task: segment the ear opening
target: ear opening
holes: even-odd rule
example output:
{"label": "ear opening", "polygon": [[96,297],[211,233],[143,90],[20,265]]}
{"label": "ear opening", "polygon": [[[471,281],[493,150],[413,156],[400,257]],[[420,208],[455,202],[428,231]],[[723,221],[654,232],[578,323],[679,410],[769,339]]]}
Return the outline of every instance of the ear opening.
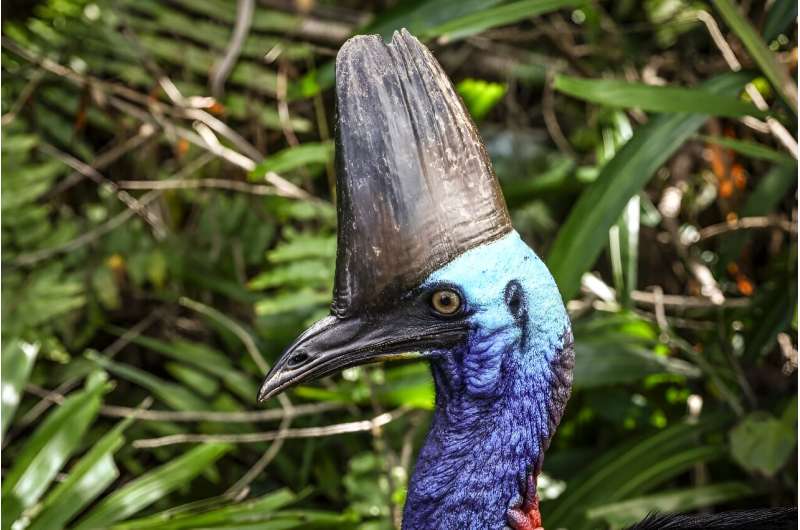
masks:
{"label": "ear opening", "polygon": [[526,315],[526,310],[523,286],[516,280],[510,280],[506,286],[505,290],[504,299],[510,313],[518,321],[523,320]]}

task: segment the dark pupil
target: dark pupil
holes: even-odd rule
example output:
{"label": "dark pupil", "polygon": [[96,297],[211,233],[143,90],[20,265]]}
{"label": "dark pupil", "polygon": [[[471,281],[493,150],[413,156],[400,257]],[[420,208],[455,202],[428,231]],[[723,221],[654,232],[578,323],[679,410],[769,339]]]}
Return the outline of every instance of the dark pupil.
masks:
{"label": "dark pupil", "polygon": [[452,305],[453,301],[453,300],[452,296],[446,293],[442,293],[440,296],[440,301],[439,299],[440,304],[444,307],[448,307]]}

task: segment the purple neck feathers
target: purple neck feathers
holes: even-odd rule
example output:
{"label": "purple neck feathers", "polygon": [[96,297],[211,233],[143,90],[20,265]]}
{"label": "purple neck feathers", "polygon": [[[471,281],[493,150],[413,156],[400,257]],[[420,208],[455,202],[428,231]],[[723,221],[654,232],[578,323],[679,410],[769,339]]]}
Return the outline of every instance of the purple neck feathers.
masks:
{"label": "purple neck feathers", "polygon": [[[404,514],[403,529],[502,529],[508,525],[508,509],[525,495],[531,493],[524,490],[529,477],[538,475],[545,451],[559,421],[569,394],[573,360],[571,332],[566,330],[551,351],[518,351],[499,355],[493,351],[494,367],[487,354],[487,366],[471,366],[464,357],[475,357],[475,350],[487,350],[486,342],[494,340],[494,348],[535,349],[524,336],[505,346],[501,337],[486,337],[483,341],[470,340],[467,347],[437,355],[431,363],[436,389],[436,407],[431,427],[410,482]],[[481,377],[494,371],[495,377]]]}

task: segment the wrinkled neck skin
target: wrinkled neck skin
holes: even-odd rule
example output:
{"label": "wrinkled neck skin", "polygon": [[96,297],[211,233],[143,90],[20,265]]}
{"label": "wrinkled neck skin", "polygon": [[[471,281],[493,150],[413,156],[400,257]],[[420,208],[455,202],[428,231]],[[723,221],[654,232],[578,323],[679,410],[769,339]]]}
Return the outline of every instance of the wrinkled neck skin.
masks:
{"label": "wrinkled neck skin", "polygon": [[[569,395],[573,359],[570,325],[562,300],[553,280],[543,263],[513,231],[497,241],[472,249],[432,275],[426,284],[449,283],[460,286],[466,299],[471,329],[466,343],[451,350],[428,352],[436,389],[435,411],[429,433],[419,456],[409,487],[403,522],[403,529],[501,529],[508,526],[508,507],[535,492],[525,491],[526,478],[538,475],[544,453],[559,421]],[[515,296],[521,305],[512,302]]]}

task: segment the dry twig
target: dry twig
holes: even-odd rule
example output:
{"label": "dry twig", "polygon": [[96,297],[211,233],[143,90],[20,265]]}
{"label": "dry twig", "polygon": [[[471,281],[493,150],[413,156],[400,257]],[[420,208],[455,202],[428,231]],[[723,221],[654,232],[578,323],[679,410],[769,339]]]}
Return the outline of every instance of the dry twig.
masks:
{"label": "dry twig", "polygon": [[725,222],[719,223],[702,228],[699,232],[695,242],[697,242],[709,239],[729,232],[747,229],[758,229],[777,228],[792,234],[796,233],[796,226],[788,220],[771,217],[747,217],[737,219],[731,222]]}
{"label": "dry twig", "polygon": [[137,448],[153,448],[186,443],[231,443],[238,444],[257,443],[275,440],[279,438],[291,439],[325,437],[341,434],[369,431],[387,424],[402,416],[408,409],[400,408],[391,412],[385,413],[368,420],[342,423],[319,427],[288,429],[283,432],[279,431],[272,431],[256,433],[207,435],[201,434],[181,434],[145,439],[134,440],[133,446]]}
{"label": "dry twig", "polygon": [[[699,10],[696,17],[705,25],[714,43],[718,47],[730,69],[735,72],[740,71],[742,67],[731,47],[725,39],[714,17],[706,11]],[[773,117],[767,117],[765,121],[768,129],[784,148],[797,160],[798,154],[798,145],[796,140],[784,126]],[[745,90],[757,108],[762,111],[769,111],[769,106],[753,83],[747,83]],[[755,118],[750,117],[746,123],[751,123]]]}

